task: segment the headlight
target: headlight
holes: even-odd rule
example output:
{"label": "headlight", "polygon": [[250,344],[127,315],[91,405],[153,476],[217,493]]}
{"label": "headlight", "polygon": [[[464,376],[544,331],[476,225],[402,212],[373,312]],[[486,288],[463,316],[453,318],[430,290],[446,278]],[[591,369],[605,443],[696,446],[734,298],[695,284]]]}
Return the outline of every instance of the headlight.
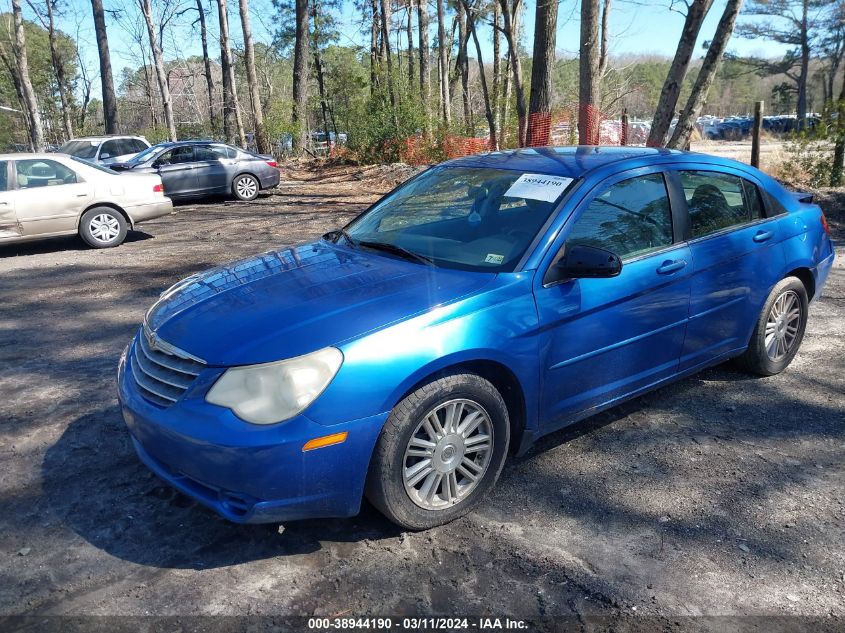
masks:
{"label": "headlight", "polygon": [[286,420],[303,411],[322,393],[337,373],[343,361],[343,354],[337,348],[329,347],[310,354],[282,361],[251,366],[230,368],[218,379],[206,396],[206,402],[229,408],[239,417],[246,421],[257,424],[272,424]]}

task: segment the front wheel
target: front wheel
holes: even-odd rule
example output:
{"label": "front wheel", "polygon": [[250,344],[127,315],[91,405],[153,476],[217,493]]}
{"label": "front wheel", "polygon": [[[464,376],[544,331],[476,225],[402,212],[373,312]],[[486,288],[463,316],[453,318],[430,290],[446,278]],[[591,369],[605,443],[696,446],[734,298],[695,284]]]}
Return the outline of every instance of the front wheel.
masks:
{"label": "front wheel", "polygon": [[94,248],[107,248],[116,246],[123,242],[127,234],[128,226],[125,218],[120,212],[108,207],[99,207],[91,209],[84,213],[80,221],[79,232],[81,238],[90,246]]}
{"label": "front wheel", "polygon": [[257,179],[253,175],[245,174],[237,177],[233,183],[233,193],[239,200],[246,201],[252,201],[257,197],[260,189],[260,185]]}
{"label": "front wheel", "polygon": [[446,523],[469,512],[494,486],[506,459],[510,428],[507,408],[498,390],[488,381],[474,374],[455,374],[436,379],[406,396],[392,411],[379,438],[368,477],[366,494],[371,503],[395,523],[412,530],[422,530]]}
{"label": "front wheel", "polygon": [[785,370],[798,352],[806,327],[808,311],[808,296],[803,283],[797,277],[787,277],[776,284],[766,301],[759,316],[747,350],[737,359],[740,365],[749,372],[764,376],[775,375]]}

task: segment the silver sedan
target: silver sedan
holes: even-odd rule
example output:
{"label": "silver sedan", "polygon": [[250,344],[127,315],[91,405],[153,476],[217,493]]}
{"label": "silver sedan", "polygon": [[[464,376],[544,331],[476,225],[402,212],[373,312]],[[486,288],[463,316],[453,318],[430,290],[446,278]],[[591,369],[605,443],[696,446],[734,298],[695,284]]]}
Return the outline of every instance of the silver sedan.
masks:
{"label": "silver sedan", "polygon": [[155,174],[122,175],[84,160],[61,154],[0,153],[0,245],[41,238],[78,234],[90,247],[101,248],[116,246],[124,240],[128,230],[139,222],[172,213],[172,201],[164,195],[161,179]]}
{"label": "silver sedan", "polygon": [[272,156],[263,156],[228,145],[207,141],[182,141],[157,144],[142,152],[129,161],[110,165],[113,170],[158,174],[162,179],[166,195],[174,200],[219,195],[233,195],[240,200],[247,201],[255,199],[261,190],[277,187],[281,176]]}

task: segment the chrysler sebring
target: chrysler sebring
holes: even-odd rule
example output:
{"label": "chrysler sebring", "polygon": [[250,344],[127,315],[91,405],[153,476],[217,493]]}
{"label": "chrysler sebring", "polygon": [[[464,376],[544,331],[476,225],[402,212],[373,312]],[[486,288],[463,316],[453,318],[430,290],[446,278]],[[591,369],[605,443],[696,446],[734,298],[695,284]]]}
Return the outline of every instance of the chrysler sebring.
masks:
{"label": "chrysler sebring", "polygon": [[744,164],[704,155],[654,149],[582,147],[529,149],[465,157],[428,169],[384,197],[343,229],[328,232],[317,242],[266,253],[197,274],[174,285],[152,306],[120,361],[118,379],[123,414],[139,458],[164,480],[232,521],[250,523],[355,515],[365,496],[391,520],[409,529],[426,529],[465,514],[494,486],[508,454],[524,452],[538,437],[714,364],[733,358],[748,371],[765,376],[784,371],[798,351],[807,323],[809,302],[818,297],[835,257],[826,220],[810,196],[792,194],[767,175]]}

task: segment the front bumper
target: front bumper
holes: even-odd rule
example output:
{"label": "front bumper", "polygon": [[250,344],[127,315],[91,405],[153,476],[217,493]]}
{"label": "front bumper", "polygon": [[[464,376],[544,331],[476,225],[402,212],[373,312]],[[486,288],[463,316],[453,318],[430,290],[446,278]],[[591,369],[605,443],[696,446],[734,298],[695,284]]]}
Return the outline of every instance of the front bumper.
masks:
{"label": "front bumper", "polygon": [[[123,359],[118,370],[118,393],[123,415],[139,458],[164,481],[233,522],[244,523],[282,522],[296,519],[351,516],[359,512],[371,454],[387,413],[329,426],[319,424],[301,415],[281,424],[264,426],[245,423],[228,410],[205,402],[204,393],[220,370],[207,369],[213,375],[197,377],[198,388],[189,389],[179,401],[164,409],[142,397]],[[343,431],[348,433],[346,441],[340,444],[303,452],[302,448],[308,440]]]}
{"label": "front bumper", "polygon": [[140,222],[167,215],[173,212],[173,204],[171,200],[165,196],[150,203],[130,206],[125,209],[132,221],[133,226]]}

